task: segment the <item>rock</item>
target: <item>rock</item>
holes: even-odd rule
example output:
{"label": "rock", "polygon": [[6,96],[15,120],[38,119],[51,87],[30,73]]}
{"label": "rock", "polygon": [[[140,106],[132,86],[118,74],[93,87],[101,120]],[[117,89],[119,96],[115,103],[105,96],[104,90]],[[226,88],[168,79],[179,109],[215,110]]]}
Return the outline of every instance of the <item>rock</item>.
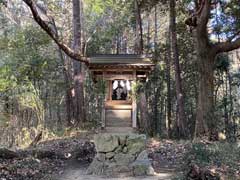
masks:
{"label": "rock", "polygon": [[121,146],[122,146],[126,145],[126,141],[129,135],[127,134],[120,134],[119,137],[119,142]]}
{"label": "rock", "polygon": [[103,173],[104,167],[104,163],[99,161],[96,159],[95,158],[88,168],[86,173],[88,174],[101,175]]}
{"label": "rock", "polygon": [[106,158],[109,159],[113,158],[115,154],[114,152],[108,152],[110,153],[106,153]]}
{"label": "rock", "polygon": [[125,146],[122,150],[123,153],[127,153],[128,152],[128,148]]}
{"label": "rock", "polygon": [[149,160],[148,155],[148,154],[147,150],[145,150],[141,152],[137,157],[136,161]]}
{"label": "rock", "polygon": [[146,136],[144,135],[132,135],[128,137],[127,140],[126,145],[127,143],[128,151],[129,153],[134,155],[144,150],[146,145]]}
{"label": "rock", "polygon": [[128,154],[119,153],[115,155],[114,158],[118,165],[127,165],[134,161],[135,157],[133,155],[129,154]]}
{"label": "rock", "polygon": [[114,152],[117,154],[117,153],[121,153],[123,151],[123,147],[122,146],[118,146],[115,150]]}
{"label": "rock", "polygon": [[154,170],[152,166],[151,165],[150,161],[146,160],[144,161],[136,161],[130,166],[133,168],[133,172],[134,176],[139,176],[154,175]]}
{"label": "rock", "polygon": [[147,174],[145,175],[151,176],[155,175],[155,172],[153,167],[152,166],[148,166],[150,167],[147,169]]}
{"label": "rock", "polygon": [[143,151],[138,155],[136,160],[131,165],[133,168],[133,172],[135,176],[141,176],[150,175],[154,175],[154,170],[148,157],[148,152],[145,150]]}
{"label": "rock", "polygon": [[115,150],[119,145],[119,139],[117,135],[113,134],[98,134],[94,136],[94,141],[96,148],[97,152],[111,152]]}
{"label": "rock", "polygon": [[102,162],[106,160],[106,155],[103,153],[98,153],[96,156],[96,157],[98,161],[102,161]]}
{"label": "rock", "polygon": [[148,158],[148,153],[145,149],[146,137],[145,135],[131,134],[99,134],[94,137],[95,144],[96,146],[97,154],[94,160],[87,170],[88,174],[103,175],[111,177],[121,177],[133,175],[138,176],[153,175],[154,171]]}
{"label": "rock", "polygon": [[137,164],[139,165],[135,165],[133,169],[133,175],[136,176],[145,176],[147,172],[147,169],[145,165]]}

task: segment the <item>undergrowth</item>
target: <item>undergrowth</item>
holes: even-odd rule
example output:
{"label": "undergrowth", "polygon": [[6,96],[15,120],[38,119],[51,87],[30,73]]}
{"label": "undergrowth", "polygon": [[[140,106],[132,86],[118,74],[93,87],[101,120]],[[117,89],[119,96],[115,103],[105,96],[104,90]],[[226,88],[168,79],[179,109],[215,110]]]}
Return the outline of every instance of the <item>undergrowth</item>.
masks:
{"label": "undergrowth", "polygon": [[217,142],[195,142],[197,143],[193,143],[190,149],[185,155],[186,165],[185,163],[184,170],[185,172],[189,171],[189,168],[191,164],[195,164],[202,168],[207,168],[215,171],[222,175],[228,179],[240,179],[240,148],[237,143]]}

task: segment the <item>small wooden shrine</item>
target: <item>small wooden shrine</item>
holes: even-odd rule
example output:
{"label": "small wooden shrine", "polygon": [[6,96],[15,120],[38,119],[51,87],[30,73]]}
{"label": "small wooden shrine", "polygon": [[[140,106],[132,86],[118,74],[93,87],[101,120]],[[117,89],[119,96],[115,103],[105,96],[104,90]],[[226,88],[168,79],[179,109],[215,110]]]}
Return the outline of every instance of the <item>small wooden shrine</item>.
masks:
{"label": "small wooden shrine", "polygon": [[106,81],[106,95],[103,109],[102,110],[102,127],[128,127],[137,128],[137,106],[135,98],[131,97],[133,83],[139,79],[146,80],[149,73],[154,67],[154,65],[151,61],[151,59],[138,55],[97,55],[99,56],[90,57],[89,69],[91,72],[95,81],[102,79]]}

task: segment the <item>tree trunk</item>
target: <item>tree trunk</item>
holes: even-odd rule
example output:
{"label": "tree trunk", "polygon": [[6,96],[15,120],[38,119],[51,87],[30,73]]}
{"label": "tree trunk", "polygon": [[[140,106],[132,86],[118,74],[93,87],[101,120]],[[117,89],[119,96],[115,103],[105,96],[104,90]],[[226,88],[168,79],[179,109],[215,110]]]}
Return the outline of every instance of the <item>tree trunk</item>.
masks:
{"label": "tree trunk", "polygon": [[[74,118],[77,124],[84,122],[85,115],[84,110],[84,92],[83,88],[84,88],[83,84],[83,80],[82,65],[79,61],[74,60],[73,63],[73,71],[74,79],[73,77],[74,83],[74,96],[73,94],[74,100]],[[74,0],[72,1],[73,7],[73,48],[76,53],[80,53],[81,51],[81,29],[80,0]]]}
{"label": "tree trunk", "polygon": [[195,130],[195,137],[203,135],[207,135],[208,137],[213,138],[214,135],[216,139],[216,135],[215,126],[217,125],[215,120],[214,113],[214,60],[215,56],[211,56],[209,50],[208,52],[208,47],[204,47],[206,48],[198,48],[198,57],[199,79],[199,83],[197,112]]}
{"label": "tree trunk", "polygon": [[177,122],[178,134],[180,138],[186,138],[187,134],[186,129],[186,120],[184,108],[184,100],[181,81],[182,81],[181,77],[181,73],[179,61],[179,55],[177,43],[176,24],[176,9],[175,11],[176,1],[174,0],[170,0],[170,23],[171,43],[171,47],[174,61],[175,73],[176,88],[177,104]]}
{"label": "tree trunk", "polygon": [[209,37],[210,37],[209,33],[208,24],[211,17],[211,11],[213,10],[212,1],[208,0],[202,1],[195,1],[196,5],[195,14],[186,20],[185,23],[194,29],[197,47],[196,47],[198,59],[199,75],[199,90],[198,101],[197,114],[195,128],[195,136],[206,135],[211,139],[217,139],[217,122],[214,116],[214,96],[213,98],[214,90],[214,61],[217,54],[231,51],[240,47],[240,39],[237,35],[235,39],[229,38],[222,42],[214,43],[210,43]]}
{"label": "tree trunk", "polygon": [[[72,126],[72,121],[74,117],[73,116],[74,111],[73,107],[74,107],[73,103],[71,82],[73,81],[71,74],[71,67],[70,69],[71,63],[67,62],[70,60],[64,56],[64,52],[62,51],[60,47],[58,49],[58,53],[60,61],[61,64],[62,62],[63,68],[63,72],[66,89],[65,99],[66,113],[66,120],[67,126]],[[58,30],[55,23],[53,21],[53,28],[56,33],[56,36],[59,36],[58,31]]]}
{"label": "tree trunk", "polygon": [[[162,116],[162,113],[159,113],[159,106],[158,106],[160,99],[161,93],[160,95],[161,91],[160,93],[160,88],[154,88],[156,89],[154,93],[155,97],[153,101],[153,112],[154,116],[153,117],[154,123],[154,127],[155,135],[159,135],[161,133],[162,125],[162,118],[158,116]],[[160,108],[161,110],[162,112],[162,108]],[[161,105],[163,104],[162,102]]]}
{"label": "tree trunk", "polygon": [[59,47],[58,51],[60,60],[64,67],[63,70],[64,78],[66,89],[65,96],[66,114],[66,118],[67,126],[71,126],[72,125],[72,121],[74,117],[73,116],[73,106],[74,108],[72,94],[71,89],[72,91],[71,82],[73,81],[69,71],[68,62],[67,64],[68,59],[66,58],[64,58],[63,53]]}
{"label": "tree trunk", "polygon": [[216,128],[217,124],[214,116],[214,62],[217,52],[214,50],[218,48],[215,48],[210,44],[208,35],[207,24],[210,17],[210,10],[211,5],[210,1],[205,1],[200,15],[198,16],[196,29],[194,30],[195,36],[196,47],[197,53],[197,58],[199,78],[198,95],[197,110],[195,128],[195,132],[194,137],[207,136],[210,140],[214,138],[215,140],[217,137]]}
{"label": "tree trunk", "polygon": [[158,36],[157,25],[157,19],[158,21],[157,16],[157,5],[155,5],[154,12],[154,53],[156,57],[157,55],[157,40]]}
{"label": "tree trunk", "polygon": [[140,92],[140,100],[139,104],[141,119],[142,125],[139,127],[143,127],[145,132],[150,135],[152,135],[151,132],[152,134],[152,130],[150,124],[151,124],[149,120],[150,120],[149,117],[147,103],[146,95],[144,91],[142,92]]}
{"label": "tree trunk", "polygon": [[120,49],[121,51],[121,38],[119,32],[116,38],[116,54],[120,54],[121,53]]}
{"label": "tree trunk", "polygon": [[136,16],[136,53],[138,54],[142,54],[143,52],[143,36],[142,23],[141,12],[138,2],[138,0],[135,0],[135,4]]}
{"label": "tree trunk", "polygon": [[147,14],[147,54],[151,53],[150,52],[150,47],[151,49],[150,45],[150,41],[151,39],[150,35],[151,31],[150,33],[151,29],[151,17],[149,11]]}
{"label": "tree trunk", "polygon": [[166,72],[167,88],[167,114],[166,121],[168,137],[170,138],[172,135],[172,98],[171,81],[171,57],[170,40],[170,33],[168,33],[167,43],[168,47],[167,46],[166,61]]}

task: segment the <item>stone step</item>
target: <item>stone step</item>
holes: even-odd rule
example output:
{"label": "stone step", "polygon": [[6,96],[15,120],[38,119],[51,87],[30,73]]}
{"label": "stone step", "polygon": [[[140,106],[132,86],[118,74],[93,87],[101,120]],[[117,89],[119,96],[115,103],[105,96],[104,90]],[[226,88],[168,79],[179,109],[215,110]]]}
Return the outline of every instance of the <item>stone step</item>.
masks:
{"label": "stone step", "polygon": [[115,126],[118,125],[124,125],[128,126],[132,124],[131,120],[126,120],[112,119],[108,119],[106,122],[107,125]]}
{"label": "stone step", "polygon": [[103,131],[103,132],[108,133],[134,133],[134,129],[131,127],[106,127]]}

